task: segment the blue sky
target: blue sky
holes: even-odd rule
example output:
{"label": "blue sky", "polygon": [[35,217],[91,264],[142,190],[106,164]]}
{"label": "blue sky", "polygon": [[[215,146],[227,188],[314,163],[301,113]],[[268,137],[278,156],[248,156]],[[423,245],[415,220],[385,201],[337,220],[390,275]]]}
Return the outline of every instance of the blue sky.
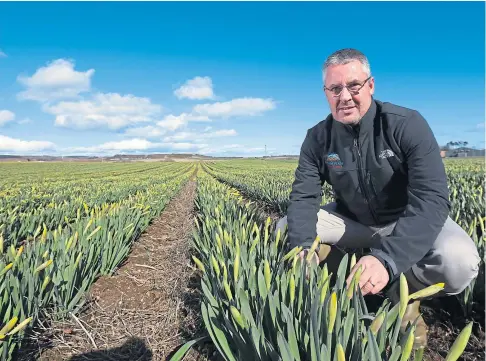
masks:
{"label": "blue sky", "polygon": [[183,2],[177,3],[155,2],[84,2],[13,3],[0,3],[0,154],[93,154],[183,152],[223,155],[259,156],[267,145],[267,154],[298,154],[306,130],[330,114],[322,89],[321,66],[328,55],[339,48],[354,47],[368,55],[376,87],[375,98],[419,110],[430,124],[440,144],[453,140],[462,140],[483,149],[485,134],[485,2],[305,2],[226,2]]}

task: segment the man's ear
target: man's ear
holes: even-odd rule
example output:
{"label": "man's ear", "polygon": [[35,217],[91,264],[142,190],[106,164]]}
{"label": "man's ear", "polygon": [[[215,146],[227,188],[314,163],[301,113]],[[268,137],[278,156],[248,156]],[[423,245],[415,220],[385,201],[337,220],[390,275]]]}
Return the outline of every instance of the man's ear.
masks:
{"label": "man's ear", "polygon": [[374,79],[375,78],[371,77],[368,82],[370,89],[370,94],[373,95],[375,90],[375,86]]}

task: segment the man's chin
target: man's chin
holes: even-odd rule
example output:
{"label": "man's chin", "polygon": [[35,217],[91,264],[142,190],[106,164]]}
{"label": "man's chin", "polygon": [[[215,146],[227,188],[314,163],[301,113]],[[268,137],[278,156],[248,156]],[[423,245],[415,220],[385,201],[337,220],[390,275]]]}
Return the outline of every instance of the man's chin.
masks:
{"label": "man's chin", "polygon": [[350,125],[354,125],[358,123],[360,119],[358,119],[360,118],[355,116],[351,116],[349,117],[343,117],[335,118],[336,120],[337,121],[343,124]]}

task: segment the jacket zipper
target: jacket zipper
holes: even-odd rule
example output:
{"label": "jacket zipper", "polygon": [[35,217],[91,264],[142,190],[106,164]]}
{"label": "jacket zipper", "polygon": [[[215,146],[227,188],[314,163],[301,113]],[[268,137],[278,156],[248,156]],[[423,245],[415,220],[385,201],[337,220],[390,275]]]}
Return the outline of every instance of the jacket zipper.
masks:
{"label": "jacket zipper", "polygon": [[373,208],[371,207],[370,202],[370,198],[368,190],[364,181],[365,178],[361,164],[361,154],[358,142],[358,138],[356,136],[354,139],[354,147],[357,151],[358,159],[357,161],[358,165],[358,176],[359,182],[362,192],[363,192],[367,202],[370,212],[375,223],[376,224],[378,224],[377,218]]}

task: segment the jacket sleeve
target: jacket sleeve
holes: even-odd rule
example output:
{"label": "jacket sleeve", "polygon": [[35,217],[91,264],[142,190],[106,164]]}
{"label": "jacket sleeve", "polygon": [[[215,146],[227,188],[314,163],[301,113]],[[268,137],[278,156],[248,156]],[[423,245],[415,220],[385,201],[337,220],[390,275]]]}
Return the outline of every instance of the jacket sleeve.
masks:
{"label": "jacket sleeve", "polygon": [[435,240],[444,225],[450,210],[449,193],[445,169],[438,144],[427,122],[418,112],[414,111],[411,117],[404,122],[402,133],[398,134],[399,144],[405,157],[405,163],[408,170],[408,204],[403,215],[398,220],[392,233],[383,239],[379,248],[371,250],[371,254],[375,256],[383,263],[387,265],[391,274],[391,281],[410,269],[414,264],[421,260],[432,247]]}
{"label": "jacket sleeve", "polygon": [[288,238],[291,248],[298,246],[305,248],[310,248],[317,235],[316,231],[317,215],[322,197],[322,183],[319,171],[318,160],[313,150],[313,140],[309,129],[302,145],[297,168],[295,172],[295,178],[289,198],[290,203],[287,211],[288,233]]}

